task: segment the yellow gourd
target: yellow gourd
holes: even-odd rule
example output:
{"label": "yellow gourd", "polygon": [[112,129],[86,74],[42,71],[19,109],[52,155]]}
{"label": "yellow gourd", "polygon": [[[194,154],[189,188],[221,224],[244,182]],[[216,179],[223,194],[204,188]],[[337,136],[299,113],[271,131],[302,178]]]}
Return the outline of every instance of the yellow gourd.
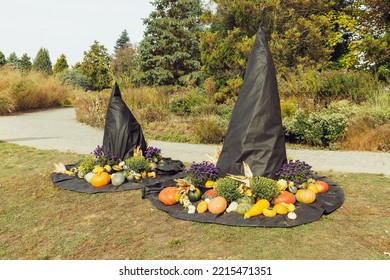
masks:
{"label": "yellow gourd", "polygon": [[268,208],[270,205],[269,201],[265,199],[259,199],[244,215],[244,219],[247,219],[252,217],[257,216],[262,214],[264,209]]}
{"label": "yellow gourd", "polygon": [[289,212],[287,206],[285,204],[281,203],[277,204],[275,204],[273,208],[274,210],[275,208],[276,213],[280,215],[284,215],[288,213]]}
{"label": "yellow gourd", "polygon": [[277,213],[277,211],[273,208],[267,208],[263,210],[263,215],[266,217],[275,217]]}
{"label": "yellow gourd", "polygon": [[197,212],[200,213],[205,213],[208,209],[208,203],[205,201],[203,200],[199,202],[197,206]]}

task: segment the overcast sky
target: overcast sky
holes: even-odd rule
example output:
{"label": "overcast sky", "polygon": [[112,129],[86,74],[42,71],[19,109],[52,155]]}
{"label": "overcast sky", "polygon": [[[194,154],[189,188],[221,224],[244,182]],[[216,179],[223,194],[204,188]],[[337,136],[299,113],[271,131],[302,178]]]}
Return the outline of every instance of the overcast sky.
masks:
{"label": "overcast sky", "polygon": [[83,59],[84,51],[88,51],[95,40],[104,45],[110,54],[112,53],[116,42],[124,29],[126,29],[132,43],[141,42],[145,28],[142,19],[147,18],[154,7],[150,4],[150,0],[0,0],[0,50],[7,58],[11,52],[15,52],[19,58],[26,52],[32,61],[41,47],[48,49],[53,65],[62,53],[66,56],[70,66]]}

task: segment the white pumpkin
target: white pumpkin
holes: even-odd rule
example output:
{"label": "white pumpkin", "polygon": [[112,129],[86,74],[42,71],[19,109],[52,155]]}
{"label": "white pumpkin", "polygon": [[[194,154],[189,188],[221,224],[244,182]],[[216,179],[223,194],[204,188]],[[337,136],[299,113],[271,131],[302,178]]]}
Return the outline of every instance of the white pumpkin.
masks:
{"label": "white pumpkin", "polygon": [[116,172],[111,175],[111,184],[114,186],[118,186],[122,185],[125,181],[126,179],[125,175],[121,172]]}

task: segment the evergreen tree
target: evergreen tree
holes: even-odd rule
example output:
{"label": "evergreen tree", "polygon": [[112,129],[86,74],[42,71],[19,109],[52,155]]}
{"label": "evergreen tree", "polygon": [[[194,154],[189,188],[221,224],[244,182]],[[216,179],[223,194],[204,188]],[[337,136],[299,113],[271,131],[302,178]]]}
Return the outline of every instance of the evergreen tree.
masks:
{"label": "evergreen tree", "polygon": [[32,66],[31,58],[25,53],[24,53],[19,61],[19,63],[18,68],[23,71],[27,71],[31,70]]}
{"label": "evergreen tree", "polygon": [[117,81],[122,85],[129,87],[132,83],[132,79],[134,71],[135,71],[136,65],[135,61],[136,53],[135,47],[129,44],[115,50],[114,54],[111,60],[110,66],[114,76]]}
{"label": "evergreen tree", "polygon": [[81,73],[88,78],[89,85],[91,90],[100,90],[111,87],[112,78],[112,74],[110,71],[110,58],[106,48],[98,42],[94,40],[94,44],[90,48],[89,52],[84,52],[84,56],[83,61],[80,66]]}
{"label": "evergreen tree", "polygon": [[19,59],[16,54],[15,52],[11,52],[7,60],[7,64],[9,64],[16,68],[18,68],[19,63]]}
{"label": "evergreen tree", "polygon": [[66,57],[64,54],[61,54],[61,55],[57,60],[54,66],[53,70],[53,74],[56,75],[64,70],[69,68]]}
{"label": "evergreen tree", "polygon": [[4,54],[2,54],[4,53],[0,51],[0,67],[6,64],[7,62],[7,61]]}
{"label": "evergreen tree", "polygon": [[139,83],[151,85],[161,85],[184,84],[189,83],[200,69],[200,55],[199,46],[200,42],[199,35],[202,28],[200,21],[200,16],[202,13],[202,8],[200,0],[156,0],[151,4],[156,8],[144,21],[146,29],[144,33],[144,38],[140,43],[138,50],[138,64],[140,68],[141,74],[138,78]]}
{"label": "evergreen tree", "polygon": [[44,73],[48,75],[51,75],[52,73],[52,64],[51,62],[49,53],[47,49],[43,48],[41,48],[38,52],[36,57],[34,60],[32,67],[33,70],[39,71]]}
{"label": "evergreen tree", "polygon": [[117,39],[116,44],[114,48],[115,48],[115,50],[122,48],[130,44],[130,39],[128,35],[126,28],[121,34],[119,38]]}

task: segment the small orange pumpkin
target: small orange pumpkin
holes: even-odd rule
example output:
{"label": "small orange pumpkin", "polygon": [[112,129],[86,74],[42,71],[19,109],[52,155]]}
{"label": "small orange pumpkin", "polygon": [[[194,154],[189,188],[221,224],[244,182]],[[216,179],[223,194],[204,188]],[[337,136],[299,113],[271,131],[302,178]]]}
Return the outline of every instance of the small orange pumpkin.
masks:
{"label": "small orange pumpkin", "polygon": [[309,189],[299,189],[295,195],[297,200],[302,203],[309,204],[314,202],[316,198],[316,193]]}
{"label": "small orange pumpkin", "polygon": [[288,191],[282,191],[275,199],[274,197],[273,204],[285,203],[288,204],[294,204],[296,200],[295,195]]}
{"label": "small orange pumpkin", "polygon": [[111,182],[111,178],[109,174],[110,173],[104,172],[96,172],[92,177],[90,183],[93,187],[98,188],[99,188],[103,187]]}
{"label": "small orange pumpkin", "polygon": [[329,186],[328,183],[327,183],[323,181],[315,181],[315,183],[314,183],[316,186],[318,190],[318,193],[323,193],[328,191],[329,190]]}
{"label": "small orange pumpkin", "polygon": [[214,214],[220,214],[224,212],[226,210],[227,206],[227,201],[224,197],[220,196],[214,197],[216,198],[211,199],[208,205],[208,211]]}
{"label": "small orange pumpkin", "polygon": [[177,187],[171,186],[169,186],[160,191],[160,192],[158,196],[159,201],[169,206],[178,203],[181,195],[179,190]]}

